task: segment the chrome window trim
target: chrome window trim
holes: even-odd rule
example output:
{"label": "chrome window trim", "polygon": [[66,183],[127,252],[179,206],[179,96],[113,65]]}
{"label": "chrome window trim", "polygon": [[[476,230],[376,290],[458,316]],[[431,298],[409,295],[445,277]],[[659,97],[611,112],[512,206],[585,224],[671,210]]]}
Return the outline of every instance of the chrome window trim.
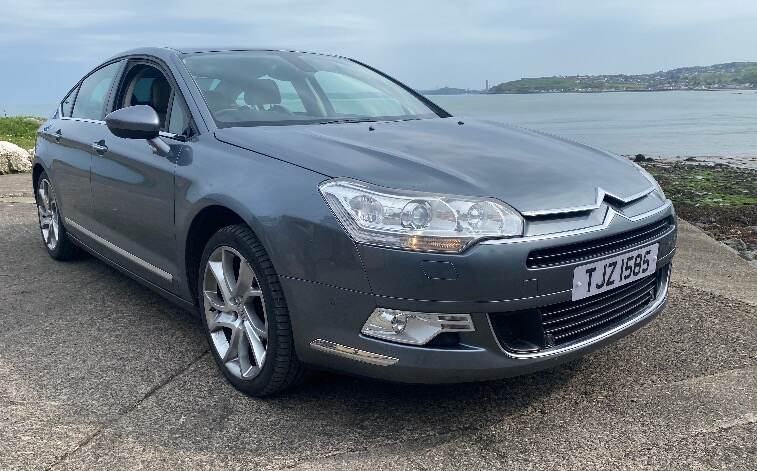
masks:
{"label": "chrome window trim", "polygon": [[105,121],[101,120],[97,120],[86,118],[66,117],[62,116],[60,119],[62,120],[73,121],[90,123],[97,124],[106,125]]}
{"label": "chrome window trim", "polygon": [[619,325],[609,330],[603,332],[593,337],[557,348],[547,349],[538,352],[530,353],[515,353],[507,351],[500,343],[495,334],[491,322],[491,318],[487,315],[487,320],[491,332],[501,350],[509,357],[515,359],[524,359],[528,360],[537,359],[563,354],[586,347],[606,339],[634,325],[655,314],[663,307],[667,300],[668,291],[671,269],[671,265],[668,263],[663,279],[660,283],[659,293],[652,304],[639,314]]}
{"label": "chrome window trim", "polygon": [[601,206],[605,198],[609,196],[613,199],[623,202],[625,204],[635,201],[647,195],[655,190],[654,186],[652,186],[640,192],[624,198],[606,191],[598,186],[595,202],[596,203],[587,205],[554,209],[526,211],[521,213],[524,217],[531,217],[563,214],[589,211],[597,209]]}
{"label": "chrome window trim", "polygon": [[132,254],[85,228],[68,217],[64,218],[65,222],[71,226],[107,248],[115,252],[134,263],[144,268],[167,281],[172,282],[174,276],[169,273]]}
{"label": "chrome window trim", "polygon": [[663,212],[672,207],[672,203],[669,199],[665,204],[653,210],[634,216],[626,216],[609,207],[605,216],[604,220],[601,224],[585,228],[548,234],[521,237],[517,238],[494,239],[490,239],[479,242],[479,244],[492,245],[519,243],[562,238],[596,232],[606,229],[617,215],[633,222],[639,221]]}

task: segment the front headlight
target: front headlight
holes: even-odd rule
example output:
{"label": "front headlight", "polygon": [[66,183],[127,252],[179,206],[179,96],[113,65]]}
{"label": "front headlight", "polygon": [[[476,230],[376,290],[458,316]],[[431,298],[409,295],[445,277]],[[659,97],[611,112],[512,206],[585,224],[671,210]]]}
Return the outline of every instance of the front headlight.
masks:
{"label": "front headlight", "polygon": [[665,194],[662,188],[653,176],[649,172],[639,165],[634,163],[637,168],[642,174],[654,187],[656,192],[660,195],[663,200],[667,199]]}
{"label": "front headlight", "polygon": [[320,185],[320,190],[331,209],[349,234],[355,241],[367,244],[417,251],[459,253],[478,240],[486,238],[500,238],[521,236],[523,232],[523,219],[517,211],[500,201],[490,198],[457,196],[383,188],[350,179],[340,178],[326,181]]}

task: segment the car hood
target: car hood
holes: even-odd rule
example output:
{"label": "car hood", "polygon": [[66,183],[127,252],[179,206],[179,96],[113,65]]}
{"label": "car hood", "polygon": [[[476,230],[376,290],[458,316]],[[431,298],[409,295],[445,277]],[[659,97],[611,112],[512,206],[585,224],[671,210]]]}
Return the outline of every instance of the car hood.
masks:
{"label": "car hood", "polygon": [[220,141],[260,153],[333,177],[347,177],[387,187],[461,195],[495,197],[526,214],[558,212],[570,208],[595,206],[603,195],[610,194],[616,199],[628,201],[650,190],[651,184],[635,166],[625,159],[564,139],[504,124],[466,119],[462,125],[458,117],[391,122],[225,128],[215,132]]}

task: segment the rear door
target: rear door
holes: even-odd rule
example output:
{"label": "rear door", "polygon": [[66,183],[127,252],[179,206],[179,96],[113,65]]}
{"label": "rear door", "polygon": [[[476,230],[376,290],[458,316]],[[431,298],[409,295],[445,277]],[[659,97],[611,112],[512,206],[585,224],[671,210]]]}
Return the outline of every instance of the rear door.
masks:
{"label": "rear door", "polygon": [[43,136],[49,144],[50,163],[53,182],[65,225],[78,235],[76,227],[90,227],[93,222],[90,176],[93,149],[91,145],[107,131],[103,119],[114,81],[123,61],[117,61],[102,66],[83,79],[69,94],[62,103],[58,118],[50,121],[43,131]]}
{"label": "rear door", "polygon": [[[187,128],[186,124],[182,127],[179,122],[187,119],[186,108],[171,75],[165,67],[154,62],[142,59],[129,61],[114,96],[114,109],[135,105],[148,105],[153,107],[161,118],[163,132],[161,136],[172,150],[168,156],[160,155],[144,140],[118,138],[109,131],[100,143],[92,163],[93,212],[96,220],[95,226],[97,234],[108,242],[118,258],[118,263],[158,286],[172,290],[174,274],[178,273],[175,234],[174,207],[174,176],[177,160],[184,144],[183,139],[177,136]],[[176,132],[169,132],[169,120],[175,121],[170,129]]]}

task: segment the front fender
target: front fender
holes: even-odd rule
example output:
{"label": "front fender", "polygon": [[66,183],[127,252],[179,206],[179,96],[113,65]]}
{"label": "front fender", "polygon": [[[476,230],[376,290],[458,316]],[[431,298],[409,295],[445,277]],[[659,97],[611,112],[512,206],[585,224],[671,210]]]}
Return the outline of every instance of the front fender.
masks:
{"label": "front fender", "polygon": [[[220,206],[232,211],[247,223],[263,244],[279,275],[361,291],[371,292],[356,246],[346,234],[327,206],[317,187],[327,176],[237,147],[199,138],[194,146],[186,146],[187,156],[183,150],[176,177],[176,210],[177,248],[181,266],[186,266],[185,256],[189,230],[193,221],[202,210],[211,206]],[[181,291],[190,292],[188,286],[182,286]]]}

